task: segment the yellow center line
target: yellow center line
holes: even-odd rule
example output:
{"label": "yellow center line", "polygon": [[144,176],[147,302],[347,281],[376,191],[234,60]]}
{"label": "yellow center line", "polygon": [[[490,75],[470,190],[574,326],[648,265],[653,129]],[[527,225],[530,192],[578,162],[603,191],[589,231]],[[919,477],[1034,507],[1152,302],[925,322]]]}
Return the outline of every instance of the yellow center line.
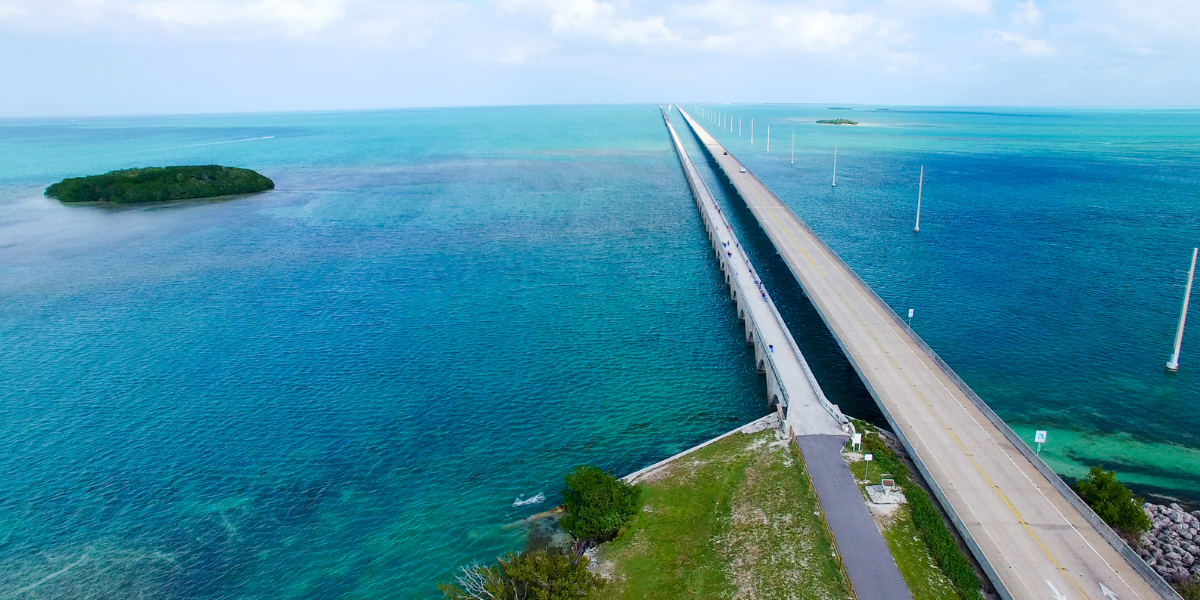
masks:
{"label": "yellow center line", "polygon": [[[1032,528],[1015,505],[1001,490],[975,458],[966,445],[945,422],[917,385],[899,365],[891,353],[884,351],[888,358],[914,389],[943,428],[959,446],[975,468],[999,497],[1042,550],[1059,572],[1063,573],[1066,578],[1084,598],[1090,599],[1091,597],[1059,562]],[[828,277],[800,241],[780,218],[778,210],[769,210],[770,214],[797,247],[823,277]],[[883,347],[870,328],[866,328],[869,336],[875,340],[877,344]],[[723,148],[713,137],[707,136],[712,140],[712,144],[719,148]],[[742,191],[736,182],[735,187]],[[787,208],[780,205],[777,209]]]}
{"label": "yellow center line", "polygon": [[[886,356],[898,372],[908,381],[922,401],[926,405],[942,427],[959,446],[975,468],[1004,503],[1046,555],[1051,561],[1056,569],[1087,599],[1092,598],[1059,562],[1024,518],[1019,510],[994,482],[974,457],[965,444],[947,424],[929,400],[916,384],[900,366],[898,362],[891,353],[885,351]],[[874,332],[869,328],[864,328],[872,339],[881,345]]]}
{"label": "yellow center line", "polygon": [[1055,566],[1085,598],[1090,598],[1086,591],[1081,587],[1063,566],[1059,563],[1051,552],[1044,544],[1023,517],[1020,512],[1000,489],[991,479],[986,472],[967,449],[965,445],[953,431],[946,427],[947,431],[968,457],[972,463],[1010,510]]}

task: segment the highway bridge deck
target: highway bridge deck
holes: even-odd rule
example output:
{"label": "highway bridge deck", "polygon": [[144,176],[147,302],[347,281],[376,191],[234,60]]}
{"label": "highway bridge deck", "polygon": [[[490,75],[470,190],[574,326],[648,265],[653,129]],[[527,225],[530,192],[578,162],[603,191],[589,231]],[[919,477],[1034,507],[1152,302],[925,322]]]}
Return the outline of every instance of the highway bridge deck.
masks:
{"label": "highway bridge deck", "polygon": [[1010,430],[792,210],[682,109],[689,126],[745,202],[803,288],[971,548],[1002,597],[1017,599],[1131,599],[1180,598],[1132,552]]}
{"label": "highway bridge deck", "polygon": [[767,378],[769,396],[782,393],[787,429],[795,437],[843,563],[859,600],[912,600],[912,596],[884,540],[840,451],[848,439],[844,426],[846,419],[825,397],[736,236],[684,147],[665,112],[664,120],[680,159],[687,180],[734,297],[736,307],[745,322],[758,361]]}

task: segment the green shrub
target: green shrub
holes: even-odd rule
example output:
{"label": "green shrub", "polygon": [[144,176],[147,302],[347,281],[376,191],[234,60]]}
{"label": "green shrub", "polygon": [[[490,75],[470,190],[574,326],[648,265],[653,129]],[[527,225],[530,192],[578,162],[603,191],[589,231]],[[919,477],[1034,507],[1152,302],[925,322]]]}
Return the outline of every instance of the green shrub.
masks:
{"label": "green shrub", "polygon": [[595,466],[578,466],[566,476],[566,486],[563,492],[566,514],[560,521],[562,528],[579,540],[587,542],[603,542],[614,539],[626,521],[637,512],[640,494],[638,489]]}
{"label": "green shrub", "polygon": [[1200,600],[1200,581],[1194,580],[1189,581],[1185,581],[1174,584],[1174,587],[1185,600]]}
{"label": "green shrub", "polygon": [[265,191],[274,188],[274,182],[252,170],[215,165],[195,166],[156,167],[115,171],[100,175],[66,179],[47,188],[46,195],[66,203],[103,202],[116,204],[150,202],[212,197]]}
{"label": "green shrub", "polygon": [[454,583],[438,585],[447,600],[581,600],[604,584],[603,579],[587,570],[588,560],[586,556],[576,558],[557,552],[533,551],[518,554],[514,553],[498,560],[497,564],[489,566],[477,565],[462,568]]}
{"label": "green shrub", "polygon": [[940,513],[927,493],[918,486],[912,485],[904,489],[912,514],[915,526],[939,568],[965,598],[972,599],[982,598],[980,591],[981,583],[972,565],[945,524]]}
{"label": "green shrub", "polygon": [[1117,480],[1113,471],[1106,471],[1097,466],[1091,468],[1087,477],[1078,481],[1074,487],[1081,497],[1109,526],[1132,539],[1136,539],[1143,533],[1149,530],[1152,523],[1141,507],[1141,502],[1134,498],[1132,491]]}

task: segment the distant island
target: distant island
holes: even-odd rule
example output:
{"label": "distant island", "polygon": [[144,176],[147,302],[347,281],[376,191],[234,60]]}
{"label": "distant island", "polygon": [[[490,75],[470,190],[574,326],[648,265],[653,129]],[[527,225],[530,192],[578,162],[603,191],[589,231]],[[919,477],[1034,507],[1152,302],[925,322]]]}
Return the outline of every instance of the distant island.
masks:
{"label": "distant island", "polygon": [[100,175],[65,179],[46,188],[46,195],[67,203],[94,203],[128,204],[206,198],[266,191],[275,187],[272,180],[252,170],[214,165],[139,168],[114,171]]}
{"label": "distant island", "polygon": [[817,120],[816,123],[821,124],[848,125],[857,125],[858,123],[852,120],[841,118],[833,119]]}

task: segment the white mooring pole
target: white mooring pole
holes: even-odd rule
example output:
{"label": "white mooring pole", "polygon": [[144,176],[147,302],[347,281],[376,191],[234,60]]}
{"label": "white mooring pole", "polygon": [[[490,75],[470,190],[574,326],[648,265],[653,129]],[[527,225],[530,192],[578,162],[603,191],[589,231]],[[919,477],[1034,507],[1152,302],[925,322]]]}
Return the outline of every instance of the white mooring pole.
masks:
{"label": "white mooring pole", "polygon": [[794,165],[794,154],[795,134],[793,130],[792,137],[791,159],[791,164]]}
{"label": "white mooring pole", "polygon": [[918,200],[916,220],[914,232],[920,232],[920,220],[921,198],[923,187],[923,166],[922,164],[919,183]]}
{"label": "white mooring pole", "polygon": [[837,158],[837,149],[835,143],[834,150],[833,175],[832,187],[836,187],[836,180]]}
{"label": "white mooring pole", "polygon": [[742,118],[739,118],[738,129],[738,133],[739,137],[742,137]]}
{"label": "white mooring pole", "polygon": [[1193,281],[1198,249],[1193,247],[1193,254],[1187,284],[1176,334],[1173,353],[1165,368],[1171,371],[1177,371],[1179,364],[1179,358],[1182,340]]}

